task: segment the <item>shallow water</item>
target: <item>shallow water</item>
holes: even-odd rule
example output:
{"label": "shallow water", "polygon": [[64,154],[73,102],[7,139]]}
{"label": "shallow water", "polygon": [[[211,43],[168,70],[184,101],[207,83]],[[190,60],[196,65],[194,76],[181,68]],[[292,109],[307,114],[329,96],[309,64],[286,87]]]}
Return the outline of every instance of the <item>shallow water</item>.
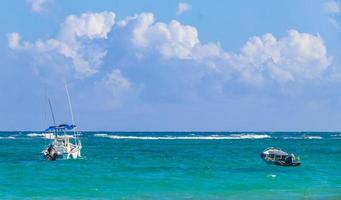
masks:
{"label": "shallow water", "polygon": [[[341,199],[341,133],[187,133],[167,133],[91,132],[82,132],[83,159],[77,160],[63,160],[52,162],[43,160],[39,153],[48,142],[41,133],[23,132],[11,132],[9,133],[0,133],[0,199],[135,199],[201,199],[205,200],[218,199]],[[299,155],[302,161],[302,167],[284,167],[268,165],[260,159],[259,152],[270,146],[278,147]]]}

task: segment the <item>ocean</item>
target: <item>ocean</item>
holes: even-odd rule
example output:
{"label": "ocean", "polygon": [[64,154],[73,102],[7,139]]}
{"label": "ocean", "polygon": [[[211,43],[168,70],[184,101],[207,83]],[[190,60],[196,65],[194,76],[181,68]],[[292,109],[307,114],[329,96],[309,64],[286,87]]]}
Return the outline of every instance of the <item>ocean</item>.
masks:
{"label": "ocean", "polygon": [[[282,132],[269,133],[265,132],[248,133],[234,132],[81,132],[82,148],[82,159],[50,161],[43,160],[40,153],[48,142],[48,136],[38,132],[1,132],[0,137],[0,199],[100,199],[149,200],[183,200],[258,199],[262,200],[271,199],[341,199],[341,133],[293,132],[288,133]],[[265,149],[272,146],[279,148],[299,155],[302,163],[300,167],[285,167],[266,164],[258,155]]]}

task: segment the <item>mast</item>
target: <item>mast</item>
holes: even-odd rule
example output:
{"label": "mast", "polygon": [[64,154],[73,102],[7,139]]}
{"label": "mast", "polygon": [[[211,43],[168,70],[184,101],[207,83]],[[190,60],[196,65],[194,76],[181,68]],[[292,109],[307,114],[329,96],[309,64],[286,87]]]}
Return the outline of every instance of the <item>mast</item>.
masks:
{"label": "mast", "polygon": [[49,107],[51,112],[52,117],[54,125],[56,126],[56,123],[54,114],[50,99],[48,98]]}
{"label": "mast", "polygon": [[[75,125],[76,126],[74,118],[74,116],[72,106],[70,97],[66,81],[65,83],[65,87],[68,100],[69,110],[71,115],[72,121],[72,125]],[[79,144],[79,141],[78,134],[77,134],[75,129],[77,128],[75,127],[73,130],[76,144]]]}
{"label": "mast", "polygon": [[69,109],[71,116],[73,125],[75,125],[74,114],[73,113],[72,106],[69,93],[66,82],[65,84],[65,87],[67,95],[69,107]]}
{"label": "mast", "polygon": [[[48,100],[49,106],[51,113],[54,125],[55,127],[56,125],[56,123],[54,114],[52,106],[50,99],[49,97]],[[57,138],[57,134],[56,130],[53,131],[54,133],[55,138]]]}

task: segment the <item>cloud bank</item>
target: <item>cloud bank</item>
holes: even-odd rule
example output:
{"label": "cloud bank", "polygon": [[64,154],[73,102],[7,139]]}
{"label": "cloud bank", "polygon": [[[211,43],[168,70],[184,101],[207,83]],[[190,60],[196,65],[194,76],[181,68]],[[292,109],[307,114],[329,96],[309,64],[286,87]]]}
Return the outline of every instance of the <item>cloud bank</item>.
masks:
{"label": "cloud bank", "polygon": [[[158,21],[152,13],[143,13],[126,17],[116,22],[114,12],[101,12],[97,13],[85,13],[78,16],[74,15],[67,16],[61,26],[58,34],[54,38],[40,39],[33,42],[22,41],[19,33],[13,32],[8,35],[8,47],[14,51],[32,56],[34,63],[41,70],[50,70],[54,72],[71,74],[75,79],[87,79],[94,76],[96,88],[101,88],[116,99],[130,91],[135,91],[134,86],[155,92],[154,84],[158,83],[161,88],[163,84],[183,84],[178,87],[187,90],[204,85],[217,84],[221,87],[229,83],[237,83],[249,85],[260,85],[270,82],[280,86],[286,83],[301,82],[323,79],[331,66],[332,58],[328,56],[327,49],[322,38],[318,35],[290,30],[281,37],[277,37],[270,33],[259,36],[253,36],[248,39],[239,51],[233,52],[223,49],[218,43],[202,42],[199,37],[199,31],[193,26],[183,24],[177,20],[173,20],[168,23]],[[137,72],[150,74],[136,75]],[[337,10],[329,8],[333,12],[337,12]]]}
{"label": "cloud bank", "polygon": [[133,17],[129,17],[119,23],[121,28],[129,28],[131,31],[130,36],[130,46],[140,55],[146,56],[151,55],[167,60],[183,60],[190,61],[195,65],[205,65],[207,70],[211,70],[217,73],[224,73],[228,76],[232,75],[238,79],[249,82],[259,82],[266,79],[270,79],[281,82],[285,81],[308,80],[320,78],[331,63],[331,59],[327,56],[327,50],[321,37],[317,35],[302,33],[296,30],[289,30],[285,36],[277,38],[270,33],[259,36],[251,37],[241,48],[239,52],[229,52],[224,50],[218,44],[212,43],[201,43],[198,37],[198,31],[195,27],[181,24],[179,21],[174,20],[169,23],[157,22],[152,13],[143,13]]}

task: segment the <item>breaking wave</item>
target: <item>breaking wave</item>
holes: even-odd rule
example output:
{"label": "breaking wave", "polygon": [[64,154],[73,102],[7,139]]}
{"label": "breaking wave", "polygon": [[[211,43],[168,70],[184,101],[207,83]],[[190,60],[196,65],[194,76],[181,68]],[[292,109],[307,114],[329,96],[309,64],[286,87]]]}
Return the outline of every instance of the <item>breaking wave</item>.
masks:
{"label": "breaking wave", "polygon": [[194,135],[186,136],[124,136],[120,135],[100,134],[94,134],[95,137],[100,137],[104,138],[117,139],[117,140],[121,139],[140,140],[223,140],[244,139],[260,139],[271,138],[271,136],[265,134],[259,135],[261,134],[232,134],[228,136],[220,135],[199,136],[192,136]]}
{"label": "breaking wave", "polygon": [[333,137],[341,137],[341,134],[332,134],[334,135],[330,135]]}
{"label": "breaking wave", "polygon": [[27,135],[27,136],[32,137],[37,137],[47,139],[54,139],[54,135],[51,133],[30,133],[28,134]]}
{"label": "breaking wave", "polygon": [[7,136],[5,137],[0,137],[0,139],[6,140],[7,139],[17,139],[13,136]]}
{"label": "breaking wave", "polygon": [[[26,135],[29,137],[37,137],[45,139],[55,139],[55,135],[52,133],[30,133]],[[67,137],[72,138],[75,136],[69,135],[67,135]]]}
{"label": "breaking wave", "polygon": [[304,139],[323,139],[323,137],[319,136],[304,136]]}
{"label": "breaking wave", "polygon": [[283,139],[323,139],[323,137],[319,136],[301,136],[293,137],[289,136],[287,137],[283,137]]}

